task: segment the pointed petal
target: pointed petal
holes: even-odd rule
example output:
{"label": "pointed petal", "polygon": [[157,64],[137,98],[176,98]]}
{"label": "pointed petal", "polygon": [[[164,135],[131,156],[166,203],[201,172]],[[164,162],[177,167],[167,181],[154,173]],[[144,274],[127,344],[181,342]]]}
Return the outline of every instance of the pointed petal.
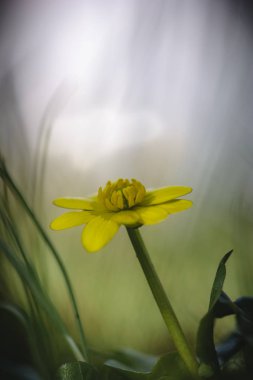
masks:
{"label": "pointed petal", "polygon": [[138,214],[140,218],[141,223],[146,225],[158,223],[163,220],[169,215],[168,211],[159,205],[157,206],[143,207],[139,207],[135,208],[135,210]]}
{"label": "pointed petal", "polygon": [[95,208],[93,207],[94,201],[91,201],[93,200],[82,198],[71,198],[66,197],[62,198],[54,199],[53,204],[60,207],[71,209],[86,210],[92,210]]}
{"label": "pointed petal", "polygon": [[84,229],[82,236],[82,242],[84,246],[88,252],[95,252],[99,250],[105,246],[113,237],[119,229],[119,224],[114,221],[109,218],[111,217],[104,215],[106,216],[98,216],[91,220]]}
{"label": "pointed petal", "polygon": [[112,215],[111,220],[115,221],[116,223],[121,224],[128,226],[132,226],[137,224],[140,223],[140,218],[138,214],[133,210],[127,210],[123,211],[120,211]]}
{"label": "pointed petal", "polygon": [[65,213],[61,215],[51,222],[50,227],[54,230],[61,230],[85,224],[95,217],[92,215],[90,211],[74,211],[76,212],[71,212]]}
{"label": "pointed petal", "polygon": [[172,201],[162,204],[161,207],[170,213],[173,213],[185,210],[191,207],[193,203],[189,200],[179,199],[177,200]]}
{"label": "pointed petal", "polygon": [[140,204],[141,206],[148,205],[156,205],[161,204],[190,193],[193,189],[189,187],[175,186],[171,186],[173,187],[166,187],[154,190],[148,191],[147,192],[143,200]]}

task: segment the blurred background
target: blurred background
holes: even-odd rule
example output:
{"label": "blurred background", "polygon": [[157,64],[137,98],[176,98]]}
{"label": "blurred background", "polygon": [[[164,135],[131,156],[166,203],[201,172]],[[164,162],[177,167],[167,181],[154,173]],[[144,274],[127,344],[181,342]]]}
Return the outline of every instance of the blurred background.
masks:
{"label": "blurred background", "polygon": [[[126,346],[156,354],[172,349],[170,339],[123,227],[107,247],[95,254],[87,254],[81,244],[81,227],[56,233],[49,230],[49,222],[62,212],[51,204],[52,199],[62,196],[86,196],[94,193],[110,179],[137,178],[148,188],[175,185],[191,186],[195,191],[188,197],[195,203],[192,209],[172,216],[159,225],[143,227],[141,232],[157,270],[187,335],[193,345],[199,320],[207,310],[211,286],[219,260],[230,248],[235,250],[229,262],[225,290],[233,300],[240,295],[253,295],[252,269],[253,265],[253,201],[253,152],[252,105],[253,93],[252,6],[250,1],[192,0],[129,0],[15,1],[2,2],[0,34],[0,148],[10,172],[58,249],[66,265],[76,293],[83,323],[90,346],[102,351]],[[39,270],[45,287],[75,336],[73,317],[61,275],[43,243],[35,238],[18,208],[16,217],[23,239]],[[2,297],[18,301],[20,288],[5,265],[1,268]],[[218,338],[231,329],[231,324],[218,323],[216,333]]]}

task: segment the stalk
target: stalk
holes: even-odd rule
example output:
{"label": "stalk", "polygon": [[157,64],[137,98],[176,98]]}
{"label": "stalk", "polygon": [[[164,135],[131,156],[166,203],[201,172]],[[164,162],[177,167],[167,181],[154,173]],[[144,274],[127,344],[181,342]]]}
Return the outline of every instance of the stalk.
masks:
{"label": "stalk", "polygon": [[189,346],[185,336],[175,313],[152,263],[139,231],[139,229],[127,228],[127,231],[132,244],[147,281],[166,325],[171,337],[178,352],[187,367],[189,371],[195,378],[198,377],[198,364],[196,359]]}

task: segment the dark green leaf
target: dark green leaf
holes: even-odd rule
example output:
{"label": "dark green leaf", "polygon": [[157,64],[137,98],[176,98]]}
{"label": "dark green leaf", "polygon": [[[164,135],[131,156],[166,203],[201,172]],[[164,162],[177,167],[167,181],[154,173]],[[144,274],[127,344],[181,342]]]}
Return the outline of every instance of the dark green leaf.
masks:
{"label": "dark green leaf", "polygon": [[219,313],[219,309],[215,308],[219,299],[220,301],[221,313],[226,312],[224,304],[228,302],[229,298],[223,294],[223,297],[221,297],[222,293],[222,289],[224,282],[226,274],[226,267],[225,265],[232,252],[231,250],[223,257],[219,264],[213,284],[211,292],[209,307],[207,314],[201,319],[197,335],[197,342],[196,349],[197,355],[200,361],[199,374],[205,378],[209,378],[218,373],[219,373],[219,365],[213,337],[213,333],[216,314],[214,313]]}
{"label": "dark green leaf", "polygon": [[232,301],[227,295],[224,291],[222,291],[220,296],[213,308],[215,318],[222,318],[236,313],[236,310],[234,309],[237,309],[235,305]]}
{"label": "dark green leaf", "polygon": [[210,299],[209,307],[209,311],[213,308],[219,298],[221,294],[224,282],[226,275],[226,267],[225,265],[226,263],[233,251],[231,250],[225,255],[224,256],[220,262],[216,274],[215,279],[213,283]]}
{"label": "dark green leaf", "polygon": [[177,352],[173,352],[165,355],[161,357],[153,369],[151,374],[149,375],[148,380],[186,380],[191,379],[191,378],[187,369],[185,365]]}
{"label": "dark green leaf", "polygon": [[211,310],[201,319],[197,335],[197,342],[196,349],[197,355],[200,361],[199,373],[202,377],[207,378],[212,377],[215,373],[219,372],[219,365],[215,348],[213,337],[214,321],[215,319],[213,311]]}
{"label": "dark green leaf", "polygon": [[146,354],[133,349],[125,348],[115,353],[113,359],[107,360],[105,364],[112,367],[119,368],[126,370],[130,370],[134,372],[143,373],[151,373],[152,369],[157,362],[159,357],[151,355]]}
{"label": "dark green leaf", "polygon": [[[108,366],[107,371],[108,369],[106,380],[147,380],[149,379],[148,375],[150,374],[133,371],[126,369],[118,367],[113,367],[109,368]],[[115,365],[120,365],[117,363],[115,363]]]}
{"label": "dark green leaf", "polygon": [[113,359],[111,359],[106,361],[105,366],[106,366],[111,369],[110,370],[110,375],[112,376],[107,378],[110,379],[118,378],[114,376],[120,376],[119,378],[132,380],[139,379],[147,379],[150,372],[144,372],[135,368],[133,368],[120,361]]}
{"label": "dark green leaf", "polygon": [[111,377],[108,377],[108,379],[114,379],[113,374],[113,370],[122,375],[122,379],[137,380],[184,380],[191,379],[189,373],[181,359],[178,353],[169,353],[161,357],[154,366],[149,372],[143,370],[139,370],[139,371],[135,368],[131,368],[124,363],[116,360],[110,360],[106,362],[107,366],[111,367]]}
{"label": "dark green leaf", "polygon": [[[122,380],[133,379],[138,380],[138,378],[139,377],[128,377],[132,375],[130,374],[115,368],[104,366],[101,371],[99,376],[99,380]],[[142,379],[141,376],[139,379]],[[135,373],[134,375],[136,375]]]}
{"label": "dark green leaf", "polygon": [[91,366],[87,363],[78,361],[79,362],[76,362],[66,363],[59,368],[57,372],[57,379],[62,380],[96,380],[98,379],[98,375],[96,370]]}

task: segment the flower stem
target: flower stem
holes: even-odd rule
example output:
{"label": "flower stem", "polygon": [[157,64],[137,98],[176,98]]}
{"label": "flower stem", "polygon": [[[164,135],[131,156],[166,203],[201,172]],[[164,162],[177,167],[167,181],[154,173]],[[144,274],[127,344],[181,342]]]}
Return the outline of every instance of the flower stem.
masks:
{"label": "flower stem", "polygon": [[25,210],[33,222],[41,236],[44,241],[51,251],[62,273],[68,291],[74,314],[77,327],[79,334],[82,353],[87,362],[89,361],[88,357],[87,346],[85,337],[79,313],[77,304],[72,286],[70,280],[63,262],[60,257],[60,256],[49,238],[35,215],[27,203],[23,196],[21,192],[16,185],[9,174],[3,162],[0,168],[0,175],[3,179],[6,184],[18,200]]}
{"label": "flower stem", "polygon": [[198,369],[198,364],[189,346],[175,313],[167,296],[150,258],[139,231],[138,229],[128,228],[127,229],[128,234],[136,253],[138,259],[154,297],[171,337],[178,352],[191,374],[195,377],[197,377]]}

